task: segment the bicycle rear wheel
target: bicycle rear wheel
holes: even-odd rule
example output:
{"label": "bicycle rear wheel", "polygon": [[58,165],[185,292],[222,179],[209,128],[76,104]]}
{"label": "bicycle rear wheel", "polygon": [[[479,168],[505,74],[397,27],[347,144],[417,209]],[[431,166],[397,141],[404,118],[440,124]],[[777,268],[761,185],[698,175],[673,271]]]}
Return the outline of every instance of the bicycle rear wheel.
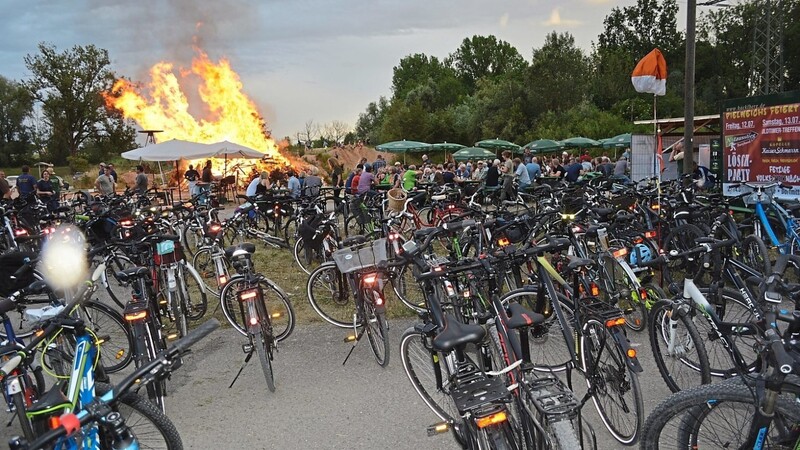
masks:
{"label": "bicycle rear wheel", "polygon": [[[381,367],[385,367],[389,364],[390,356],[390,351],[388,335],[388,324],[385,311],[377,311],[372,298],[364,298],[363,308],[364,316],[366,323],[366,332],[371,348],[376,360]],[[371,292],[364,292],[365,297]],[[374,295],[380,295],[378,292]]]}
{"label": "bicycle rear wheel", "polygon": [[440,352],[433,351],[430,346],[430,339],[420,332],[411,327],[404,332],[400,344],[400,355],[404,370],[412,386],[423,401],[441,421],[451,421],[460,416],[457,408],[451,396],[451,390],[454,381],[448,368],[447,360],[448,356]]}
{"label": "bicycle rear wheel", "polygon": [[354,305],[348,281],[344,275],[340,272],[334,262],[329,262],[321,265],[310,274],[307,284],[307,296],[311,305],[320,317],[329,323],[341,328],[352,328]]}
{"label": "bicycle rear wheel", "polygon": [[600,277],[604,288],[602,293],[606,299],[613,300],[616,295],[616,305],[622,310],[626,320],[626,324],[632,331],[640,331],[644,329],[646,324],[646,309],[640,298],[637,280],[632,272],[628,272],[620,261],[608,254],[601,254],[599,261],[601,266]]}
{"label": "bicycle rear wheel", "polygon": [[390,279],[394,293],[402,303],[417,313],[424,312],[426,303],[424,293],[416,281],[413,276],[413,272],[410,266],[406,265],[399,268]]}
{"label": "bicycle rear wheel", "polygon": [[252,326],[250,332],[251,338],[263,370],[268,389],[272,392],[275,392],[274,375],[271,362],[272,358],[271,343],[268,333],[264,332],[263,328],[260,323],[259,326]]}
{"label": "bicycle rear wheel", "polygon": [[589,389],[595,389],[595,393],[591,398],[605,426],[616,440],[625,445],[629,445],[635,442],[642,427],[644,408],[638,377],[628,366],[625,356],[605,324],[591,318],[584,326],[580,353],[583,366],[586,371],[586,384]]}
{"label": "bicycle rear wheel", "polygon": [[179,297],[182,301],[181,306],[185,318],[192,321],[196,321],[203,317],[207,311],[208,306],[207,293],[207,289],[199,274],[191,265],[185,262],[180,262],[176,272],[178,283],[178,290]]}
{"label": "bicycle rear wheel", "polygon": [[[258,281],[258,285],[262,292],[265,311],[269,315],[274,337],[277,343],[284,340],[293,332],[295,325],[295,312],[287,296],[280,287],[267,278],[262,276]],[[238,295],[239,291],[252,287],[241,275],[237,275],[226,284],[222,291],[220,300],[223,313],[231,325],[242,335],[247,335],[247,323],[240,311]]]}
{"label": "bicycle rear wheel", "polygon": [[[673,393],[695,386],[711,382],[711,374],[705,345],[690,316],[673,308],[690,308],[682,303],[677,305],[669,300],[661,300],[653,306],[650,313],[650,322],[651,326],[648,332],[654,358],[659,371],[666,384]],[[675,321],[674,328],[671,324],[673,318]]]}

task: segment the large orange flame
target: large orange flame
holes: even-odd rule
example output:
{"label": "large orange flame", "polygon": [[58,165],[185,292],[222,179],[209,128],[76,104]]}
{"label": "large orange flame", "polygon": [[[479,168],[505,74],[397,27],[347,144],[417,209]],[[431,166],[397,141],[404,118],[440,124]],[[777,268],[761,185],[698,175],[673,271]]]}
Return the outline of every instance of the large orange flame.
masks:
{"label": "large orange flame", "polygon": [[215,64],[202,50],[197,50],[198,55],[194,58],[190,71],[179,71],[184,85],[193,81],[197,82],[197,92],[204,105],[206,118],[197,119],[189,111],[190,105],[181,83],[173,70],[173,64],[161,61],[150,69],[150,81],[146,84],[147,96],[142,95],[136,85],[125,79],[117,80],[110,94],[105,96],[107,104],[122,111],[123,115],[136,121],[143,129],[150,130],[155,129],[164,131],[156,136],[159,141],[179,139],[202,143],[211,143],[226,140],[256,149],[271,157],[274,163],[290,164],[280,152],[275,142],[270,136],[263,118],[255,104],[242,90],[243,86],[238,75],[225,58]]}

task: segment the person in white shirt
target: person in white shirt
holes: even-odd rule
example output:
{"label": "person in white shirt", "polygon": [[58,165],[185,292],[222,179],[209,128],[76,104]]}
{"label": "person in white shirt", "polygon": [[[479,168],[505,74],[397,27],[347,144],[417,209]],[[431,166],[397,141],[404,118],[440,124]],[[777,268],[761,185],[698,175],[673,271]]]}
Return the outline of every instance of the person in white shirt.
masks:
{"label": "person in white shirt", "polygon": [[248,197],[253,197],[265,193],[268,188],[269,190],[269,175],[267,171],[262,171],[259,177],[253,179],[248,186],[245,195]]}

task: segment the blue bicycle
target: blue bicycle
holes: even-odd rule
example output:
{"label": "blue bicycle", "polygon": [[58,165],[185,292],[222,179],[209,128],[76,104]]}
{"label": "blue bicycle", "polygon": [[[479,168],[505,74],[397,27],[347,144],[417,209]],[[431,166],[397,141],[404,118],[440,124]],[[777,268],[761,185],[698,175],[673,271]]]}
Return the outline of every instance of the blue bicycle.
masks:
{"label": "blue bicycle", "polygon": [[[87,283],[74,297],[71,302],[57,313],[42,322],[42,328],[35,333],[28,344],[5,362],[0,370],[0,377],[4,378],[19,371],[29,370],[35,354],[40,350],[46,365],[54,366],[63,365],[71,358],[71,369],[67,383],[58,383],[42,396],[29,404],[18,405],[24,409],[24,416],[18,411],[25,439],[31,441],[45,434],[54,426],[61,425],[71,429],[70,435],[51,442],[49,448],[66,449],[139,448],[135,447],[111,447],[117,438],[114,434],[96,423],[77,426],[77,422],[58,418],[59,413],[69,413],[92,407],[97,404],[98,395],[115,402],[105,406],[122,420],[135,425],[133,433],[146,444],[146,448],[181,449],[182,445],[176,428],[157,407],[132,392],[115,396],[109,386],[95,381],[106,378],[99,356],[99,347],[106,337],[96,335],[82,320],[73,316],[72,312],[90,297],[97,288],[96,283]],[[97,281],[105,269],[102,263],[93,276],[93,282]]]}
{"label": "blue bicycle", "polygon": [[800,221],[792,214],[800,212],[800,204],[784,207],[773,199],[775,191],[778,187],[787,188],[792,188],[780,182],[762,183],[745,182],[740,184],[734,184],[733,186],[745,185],[753,190],[749,195],[745,195],[743,199],[746,205],[753,205],[755,214],[753,218],[753,233],[766,242],[768,237],[768,242],[779,250],[781,254],[800,254]]}

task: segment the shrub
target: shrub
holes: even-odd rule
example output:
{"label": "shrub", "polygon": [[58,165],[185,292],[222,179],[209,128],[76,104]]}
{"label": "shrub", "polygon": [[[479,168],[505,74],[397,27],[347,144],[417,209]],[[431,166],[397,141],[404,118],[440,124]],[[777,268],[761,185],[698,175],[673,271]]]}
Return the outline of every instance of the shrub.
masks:
{"label": "shrub", "polygon": [[73,173],[80,172],[87,172],[90,166],[88,160],[81,156],[68,156],[67,159],[69,168]]}

